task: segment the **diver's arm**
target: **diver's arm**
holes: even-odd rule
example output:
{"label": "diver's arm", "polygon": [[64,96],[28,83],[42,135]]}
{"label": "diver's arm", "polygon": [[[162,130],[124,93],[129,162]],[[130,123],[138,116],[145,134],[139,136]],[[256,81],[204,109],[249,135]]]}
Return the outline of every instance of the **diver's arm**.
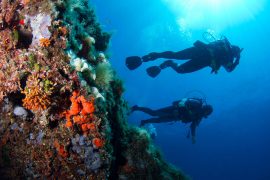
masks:
{"label": "diver's arm", "polygon": [[235,60],[230,66],[225,68],[228,72],[232,72],[236,67],[239,63],[240,61],[240,59],[241,55],[240,57],[241,52],[245,49],[241,48],[239,54],[238,55],[233,57],[232,59],[234,60],[235,58]]}
{"label": "diver's arm", "polygon": [[190,126],[191,132],[192,137],[195,137],[196,133],[196,126],[197,128],[196,122],[193,121]]}
{"label": "diver's arm", "polygon": [[201,119],[198,119],[194,121],[193,120],[190,126],[192,141],[192,143],[196,143],[195,142],[196,138],[195,140],[196,134],[196,128],[199,124],[201,121]]}
{"label": "diver's arm", "polygon": [[196,136],[196,126],[197,128],[196,122],[192,122],[190,126],[191,133],[192,143],[194,144],[196,140],[195,138]]}

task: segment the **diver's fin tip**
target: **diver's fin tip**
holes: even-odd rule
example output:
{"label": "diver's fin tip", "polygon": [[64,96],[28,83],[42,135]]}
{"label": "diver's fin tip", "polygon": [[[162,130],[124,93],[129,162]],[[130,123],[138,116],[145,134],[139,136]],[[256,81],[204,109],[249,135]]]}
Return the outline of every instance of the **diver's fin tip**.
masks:
{"label": "diver's fin tip", "polygon": [[153,78],[154,78],[161,72],[161,68],[158,66],[152,66],[148,68],[147,67],[147,71],[146,69],[148,75]]}
{"label": "diver's fin tip", "polygon": [[126,65],[129,70],[134,70],[139,67],[142,63],[142,61],[140,57],[138,56],[129,56],[131,57],[127,57],[126,60]]}

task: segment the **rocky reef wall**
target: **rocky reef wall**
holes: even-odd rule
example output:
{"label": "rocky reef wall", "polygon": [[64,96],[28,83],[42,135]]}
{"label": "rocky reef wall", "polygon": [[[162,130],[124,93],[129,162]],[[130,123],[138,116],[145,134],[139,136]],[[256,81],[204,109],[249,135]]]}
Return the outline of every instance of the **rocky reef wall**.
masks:
{"label": "rocky reef wall", "polygon": [[0,17],[0,175],[2,179],[52,179],[180,179],[188,179],[183,173],[164,162],[160,154],[152,144],[149,135],[145,130],[129,126],[126,119],[128,108],[127,102],[121,97],[124,91],[123,85],[116,73],[111,67],[109,59],[105,53],[110,39],[110,34],[102,31],[99,24],[96,20],[94,12],[86,0],[1,0]]}

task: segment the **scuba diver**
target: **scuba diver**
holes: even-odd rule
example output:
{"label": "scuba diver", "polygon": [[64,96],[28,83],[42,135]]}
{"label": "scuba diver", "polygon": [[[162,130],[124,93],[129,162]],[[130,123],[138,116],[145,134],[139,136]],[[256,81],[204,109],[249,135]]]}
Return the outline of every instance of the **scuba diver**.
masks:
{"label": "scuba diver", "polygon": [[156,117],[144,120],[141,120],[140,125],[141,126],[143,126],[150,123],[162,123],[180,121],[184,123],[191,123],[190,126],[190,130],[188,136],[189,137],[191,131],[192,142],[195,143],[195,134],[196,128],[199,124],[201,122],[202,118],[207,118],[213,111],[213,109],[211,105],[206,104],[205,100],[204,100],[200,98],[183,98],[183,99],[173,102],[171,106],[165,107],[157,110],[153,110],[149,108],[145,107],[140,107],[136,105],[131,108],[131,112],[138,111],[140,111]]}
{"label": "scuba diver", "polygon": [[[192,45],[194,46],[177,52],[167,51],[159,53],[153,52],[147,55],[141,57],[137,56],[131,56],[126,58],[126,66],[131,70],[133,70],[140,66],[144,62],[154,61],[159,58],[164,58],[169,59],[164,62],[158,66],[150,66],[147,70],[148,75],[154,78],[161,72],[161,70],[169,67],[178,73],[182,74],[185,73],[191,73],[206,67],[211,67],[212,69],[211,73],[215,73],[216,74],[221,66],[225,68],[227,72],[232,72],[239,63],[240,57],[240,53],[242,52],[243,48],[240,49],[239,46],[231,45],[227,38],[223,38],[223,39],[212,42],[208,44],[198,40]],[[190,60],[180,65],[179,65],[170,59],[181,60]]]}

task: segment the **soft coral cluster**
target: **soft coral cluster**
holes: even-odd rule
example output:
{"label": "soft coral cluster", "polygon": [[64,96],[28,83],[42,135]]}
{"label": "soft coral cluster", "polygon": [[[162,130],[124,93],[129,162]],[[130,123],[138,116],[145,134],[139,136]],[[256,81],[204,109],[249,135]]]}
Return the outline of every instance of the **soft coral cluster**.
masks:
{"label": "soft coral cluster", "polygon": [[23,106],[28,109],[33,111],[44,110],[48,108],[52,101],[51,100],[50,96],[52,91],[50,90],[52,89],[47,89],[45,92],[45,87],[44,85],[38,77],[37,75],[33,74],[28,77],[26,88],[21,92],[26,96],[23,100]]}
{"label": "soft coral cluster", "polygon": [[42,38],[38,41],[40,41],[40,45],[43,47],[49,47],[51,42],[50,41],[48,38]]}
{"label": "soft coral cluster", "polygon": [[68,155],[68,151],[66,151],[64,146],[60,144],[59,143],[56,139],[54,142],[54,146],[56,149],[58,153],[61,157],[66,158]]}
{"label": "soft coral cluster", "polygon": [[93,145],[97,148],[101,148],[104,146],[105,142],[98,132],[98,127],[100,123],[100,119],[99,119],[94,115],[95,109],[94,100],[91,96],[90,100],[86,100],[86,98],[77,91],[73,91],[71,98],[70,96],[71,106],[69,110],[65,112],[66,122],[66,127],[71,128],[75,125],[79,126],[84,135],[88,135],[90,133],[93,138],[92,141]]}
{"label": "soft coral cluster", "polygon": [[[94,118],[94,110],[95,112],[94,99],[92,98],[91,97],[90,101],[86,100],[84,96],[80,95],[78,91],[73,91],[72,95],[70,99],[71,102],[71,106],[69,110],[65,112],[67,121],[66,123],[66,127],[72,127],[74,123],[78,125],[80,125],[82,131],[86,133],[88,132],[86,131],[93,129],[93,124],[91,124]],[[72,122],[71,120],[73,120],[73,124]]]}

